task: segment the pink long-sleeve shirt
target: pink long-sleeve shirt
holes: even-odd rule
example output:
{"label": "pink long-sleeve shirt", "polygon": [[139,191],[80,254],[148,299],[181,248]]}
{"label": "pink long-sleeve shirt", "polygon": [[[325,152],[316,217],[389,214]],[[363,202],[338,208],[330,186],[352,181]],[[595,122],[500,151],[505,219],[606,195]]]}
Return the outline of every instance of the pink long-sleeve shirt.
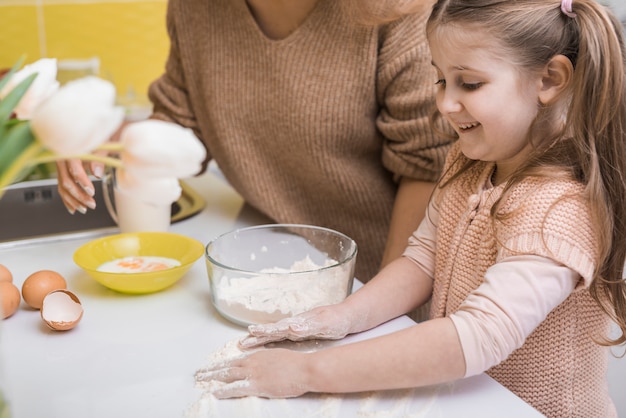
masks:
{"label": "pink long-sleeve shirt", "polygon": [[[459,336],[465,359],[466,369],[465,377],[482,373],[502,361],[530,335],[540,322],[573,291],[580,278],[578,273],[546,257],[530,255],[510,256],[488,269],[485,275],[484,283],[471,293],[458,311],[450,315]],[[440,214],[432,203],[427,216],[410,239],[408,247],[404,255],[420,266],[429,277],[434,277],[436,232]],[[510,286],[513,275],[516,286]]]}

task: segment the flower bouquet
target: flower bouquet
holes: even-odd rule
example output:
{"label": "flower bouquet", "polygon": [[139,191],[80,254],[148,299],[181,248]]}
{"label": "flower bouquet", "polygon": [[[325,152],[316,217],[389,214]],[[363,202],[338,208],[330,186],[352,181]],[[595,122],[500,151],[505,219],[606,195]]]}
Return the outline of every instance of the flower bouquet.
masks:
{"label": "flower bouquet", "polygon": [[123,192],[133,194],[145,202],[159,204],[174,202],[182,194],[178,179],[198,173],[206,156],[205,148],[191,130],[173,123],[156,120],[147,120],[126,125],[121,131],[119,142],[108,142],[114,133],[121,128],[124,117],[124,109],[115,105],[115,88],[112,83],[94,76],[89,76],[68,82],[61,87],[56,79],[57,68],[55,59],[42,59],[19,70],[23,62],[23,58],[0,79],[0,199],[5,188],[11,184],[20,181],[38,165],[66,159],[79,159],[85,161],[98,161],[117,170],[117,187]]}

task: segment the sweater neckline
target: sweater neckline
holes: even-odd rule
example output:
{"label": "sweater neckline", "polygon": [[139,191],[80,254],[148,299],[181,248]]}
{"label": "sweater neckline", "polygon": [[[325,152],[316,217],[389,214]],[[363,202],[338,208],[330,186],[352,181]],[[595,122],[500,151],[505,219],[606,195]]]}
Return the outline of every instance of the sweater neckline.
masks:
{"label": "sweater neckline", "polygon": [[477,192],[479,193],[483,191],[496,189],[502,185],[495,186],[494,182],[496,167],[495,163],[490,162],[485,164],[482,170],[479,175],[479,179],[477,185]]}
{"label": "sweater neckline", "polygon": [[246,0],[240,0],[236,3],[240,6],[240,10],[243,14],[248,24],[258,36],[260,38],[265,42],[272,44],[278,44],[289,43],[293,40],[300,38],[303,33],[307,33],[310,27],[315,27],[318,21],[323,14],[323,11],[326,6],[326,0],[318,0],[307,17],[303,20],[301,24],[285,37],[281,38],[271,38],[262,30],[247,4]]}

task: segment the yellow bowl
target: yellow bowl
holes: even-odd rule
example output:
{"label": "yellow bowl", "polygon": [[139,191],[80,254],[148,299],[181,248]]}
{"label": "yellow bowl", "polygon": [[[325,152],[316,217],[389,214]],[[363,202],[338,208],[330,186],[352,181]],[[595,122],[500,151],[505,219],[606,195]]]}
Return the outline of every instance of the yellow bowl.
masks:
{"label": "yellow bowl", "polygon": [[[106,287],[122,293],[139,294],[153,293],[165,289],[180,280],[183,276],[202,255],[204,251],[204,245],[196,240],[179,234],[160,232],[139,232],[113,235],[94,240],[82,246],[75,251],[73,258],[75,263],[89,274],[95,280]],[[130,256],[148,256],[165,257],[177,260],[181,265],[162,270],[147,272],[115,273],[97,271],[98,267],[107,262]]]}

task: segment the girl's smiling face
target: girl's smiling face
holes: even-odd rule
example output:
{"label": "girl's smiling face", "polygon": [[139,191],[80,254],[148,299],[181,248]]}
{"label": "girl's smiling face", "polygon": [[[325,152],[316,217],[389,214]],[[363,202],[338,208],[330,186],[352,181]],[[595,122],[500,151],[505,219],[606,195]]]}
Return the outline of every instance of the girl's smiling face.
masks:
{"label": "girl's smiling face", "polygon": [[542,78],[525,75],[508,60],[503,48],[499,48],[497,40],[493,40],[485,32],[465,30],[452,26],[442,26],[429,33],[429,41],[434,65],[437,70],[438,78],[437,106],[442,115],[452,126],[458,134],[462,152],[470,159],[497,162],[499,180],[504,179],[525,161],[530,151],[529,130],[538,113],[539,103],[538,95]]}

